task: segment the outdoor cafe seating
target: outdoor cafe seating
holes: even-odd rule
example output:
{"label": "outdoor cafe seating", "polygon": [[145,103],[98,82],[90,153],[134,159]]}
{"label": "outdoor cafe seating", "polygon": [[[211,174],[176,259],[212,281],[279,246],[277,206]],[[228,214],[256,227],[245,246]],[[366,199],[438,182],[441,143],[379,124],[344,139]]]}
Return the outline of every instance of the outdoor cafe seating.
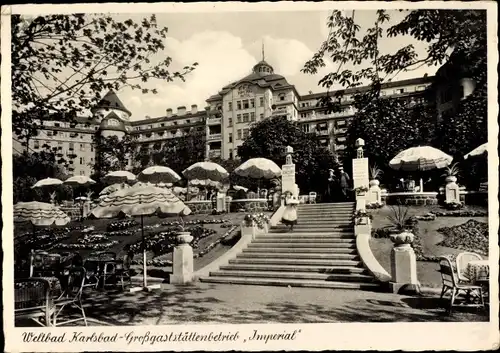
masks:
{"label": "outdoor cafe seating", "polygon": [[445,294],[450,293],[451,298],[448,307],[448,313],[451,313],[452,308],[460,306],[485,308],[485,301],[484,288],[488,281],[487,265],[481,260],[469,260],[472,258],[478,259],[476,256],[470,256],[471,253],[458,254],[455,264],[449,257],[444,256],[440,258],[439,263],[442,282],[442,289],[440,299],[444,298]]}

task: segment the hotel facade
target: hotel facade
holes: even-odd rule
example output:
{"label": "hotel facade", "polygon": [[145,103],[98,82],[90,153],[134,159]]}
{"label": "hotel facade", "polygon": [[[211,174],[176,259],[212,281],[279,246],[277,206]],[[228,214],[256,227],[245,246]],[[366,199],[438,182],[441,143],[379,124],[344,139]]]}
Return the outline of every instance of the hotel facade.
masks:
{"label": "hotel facade", "polygon": [[[353,94],[363,88],[350,89],[344,90],[340,100],[342,111],[334,113],[327,113],[324,108],[317,106],[319,100],[327,94],[327,92],[302,95],[282,76],[275,73],[272,66],[263,59],[253,67],[249,75],[221,88],[219,92],[206,99],[206,106],[201,109],[193,104],[188,111],[183,105],[175,110],[167,108],[164,116],[131,121],[131,113],[113,91],[108,92],[97,106],[92,109],[92,118],[80,118],[74,123],[54,121],[45,121],[41,130],[29,141],[27,149],[37,152],[46,144],[56,149],[59,156],[69,157],[69,167],[66,173],[74,175],[92,175],[96,152],[94,135],[99,133],[103,136],[123,136],[128,133],[137,145],[137,149],[161,150],[165,141],[185,136],[194,130],[205,135],[205,140],[199,142],[205,144],[206,158],[237,159],[237,148],[243,143],[255,123],[273,116],[283,116],[298,123],[304,131],[311,134],[311,138],[317,138],[323,146],[333,149],[341,154],[345,147],[347,125],[356,112],[352,104]],[[411,104],[428,102],[435,105],[440,113],[449,105],[450,97],[447,88],[432,89],[433,94],[428,94],[435,81],[430,75],[424,77],[384,83],[380,95],[404,100]],[[469,80],[464,79],[463,89],[455,90],[461,94],[461,98],[471,93],[473,89]],[[13,143],[15,153],[26,149],[15,137]]]}

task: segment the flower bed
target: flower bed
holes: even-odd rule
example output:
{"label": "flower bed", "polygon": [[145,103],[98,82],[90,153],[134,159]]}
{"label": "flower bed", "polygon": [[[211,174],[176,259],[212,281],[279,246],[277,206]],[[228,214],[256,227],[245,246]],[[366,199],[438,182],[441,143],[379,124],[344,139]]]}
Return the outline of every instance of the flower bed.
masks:
{"label": "flower bed", "polygon": [[259,229],[263,229],[266,224],[268,224],[270,220],[268,216],[263,213],[256,213],[258,214],[252,213],[254,214],[247,214],[244,218],[244,223],[246,227],[251,227],[252,225],[256,225]]}
{"label": "flower bed", "polygon": [[[201,220],[196,220],[184,222],[184,225],[188,226],[189,225],[193,225],[214,224],[221,224],[228,223],[231,221],[224,219],[205,219]],[[173,221],[169,222],[162,222],[161,225],[164,226],[177,226],[181,224],[181,222],[177,221]]]}
{"label": "flower bed", "polygon": [[361,210],[358,210],[354,212],[352,216],[352,221],[354,221],[356,225],[360,224],[361,220],[364,218],[368,218],[371,220],[373,220],[373,216],[365,211]]}
{"label": "flower bed", "polygon": [[30,251],[31,249],[38,250],[45,250],[51,248],[53,245],[58,243],[69,238],[69,236],[66,232],[62,233],[51,232],[27,238],[18,241],[15,247],[21,251]]}
{"label": "flower bed", "polygon": [[132,219],[131,220],[117,221],[112,222],[107,226],[107,230],[110,231],[114,231],[128,229],[133,227],[138,226],[138,222]]}
{"label": "flower bed", "polygon": [[136,230],[124,230],[108,232],[107,233],[108,236],[117,236],[121,237],[130,236],[134,235],[136,232],[140,231],[140,229]]}
{"label": "flower bed", "polygon": [[374,201],[376,202],[371,202],[366,204],[366,209],[376,209],[381,208],[385,205],[384,204],[383,202]]}
{"label": "flower bed", "polygon": [[119,241],[115,240],[109,240],[108,236],[103,234],[85,234],[82,238],[78,239],[78,242],[76,243],[61,244],[57,245],[57,248],[62,249],[67,249],[94,250],[96,251],[105,250],[119,243]]}
{"label": "flower bed", "polygon": [[451,211],[436,211],[432,212],[435,216],[444,217],[485,217],[489,216],[487,211],[463,210],[453,210]]}
{"label": "flower bed", "polygon": [[217,245],[222,242],[232,234],[238,227],[234,225],[232,227],[219,238],[213,242],[211,243],[202,250],[195,254],[194,253],[194,258],[202,257],[203,256],[211,250]]}
{"label": "flower bed", "polygon": [[464,207],[464,203],[463,202],[453,201],[445,201],[444,203],[444,207],[449,210],[458,210],[463,208]]}
{"label": "flower bed", "polygon": [[433,213],[428,213],[424,215],[410,217],[410,219],[421,221],[433,221],[436,219],[436,215]]}
{"label": "flower bed", "polygon": [[445,236],[444,240],[440,243],[438,245],[454,248],[462,250],[475,252],[487,256],[489,243],[488,236],[488,224],[474,220],[469,220],[461,225],[450,227],[444,227],[437,230]]}

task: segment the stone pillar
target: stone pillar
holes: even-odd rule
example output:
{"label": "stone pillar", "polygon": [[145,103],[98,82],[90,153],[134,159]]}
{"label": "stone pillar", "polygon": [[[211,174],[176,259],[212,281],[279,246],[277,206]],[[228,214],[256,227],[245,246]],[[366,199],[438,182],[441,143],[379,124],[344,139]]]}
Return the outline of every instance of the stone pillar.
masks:
{"label": "stone pillar", "polygon": [[282,167],[282,194],[288,191],[294,196],[298,199],[298,188],[295,182],[295,165],[292,160],[293,148],[287,145],[286,150],[286,163]]}
{"label": "stone pillar", "polygon": [[[353,188],[356,189],[362,187],[368,189],[369,177],[368,158],[364,158],[363,146],[365,144],[363,139],[357,139],[356,142],[357,151],[357,155],[352,164],[352,172]],[[355,192],[356,201],[360,198],[365,199],[367,198],[366,192]]]}
{"label": "stone pillar", "polygon": [[448,203],[460,203],[460,191],[459,187],[456,183],[457,179],[455,176],[448,176],[446,179],[447,185],[446,183],[445,190],[445,202]]}
{"label": "stone pillar", "polygon": [[391,235],[391,240],[396,244],[391,251],[391,274],[392,280],[390,284],[392,292],[397,293],[420,293],[420,286],[417,277],[416,256],[411,244],[414,239],[414,234],[407,232],[400,233]]}
{"label": "stone pillar", "polygon": [[380,182],[375,179],[370,181],[369,185],[369,189],[367,197],[367,202],[370,203],[376,203],[380,204],[382,203],[381,198],[381,190],[379,186]]}
{"label": "stone pillar", "polygon": [[173,256],[173,273],[170,277],[170,284],[185,284],[193,281],[193,250],[189,243],[194,238],[188,233],[180,233],[178,237],[180,244],[174,247]]}

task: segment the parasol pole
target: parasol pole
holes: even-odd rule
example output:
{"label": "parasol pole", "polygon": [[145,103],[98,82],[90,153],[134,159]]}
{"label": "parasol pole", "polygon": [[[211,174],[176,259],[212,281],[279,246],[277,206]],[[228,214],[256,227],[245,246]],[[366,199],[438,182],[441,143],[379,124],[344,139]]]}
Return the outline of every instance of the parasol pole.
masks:
{"label": "parasol pole", "polygon": [[423,189],[423,179],[421,176],[420,181],[420,191],[422,194],[424,190]]}
{"label": "parasol pole", "polygon": [[147,288],[147,263],[146,248],[144,232],[143,216],[141,213],[141,231],[142,235],[143,253],[143,287],[146,288]]}

